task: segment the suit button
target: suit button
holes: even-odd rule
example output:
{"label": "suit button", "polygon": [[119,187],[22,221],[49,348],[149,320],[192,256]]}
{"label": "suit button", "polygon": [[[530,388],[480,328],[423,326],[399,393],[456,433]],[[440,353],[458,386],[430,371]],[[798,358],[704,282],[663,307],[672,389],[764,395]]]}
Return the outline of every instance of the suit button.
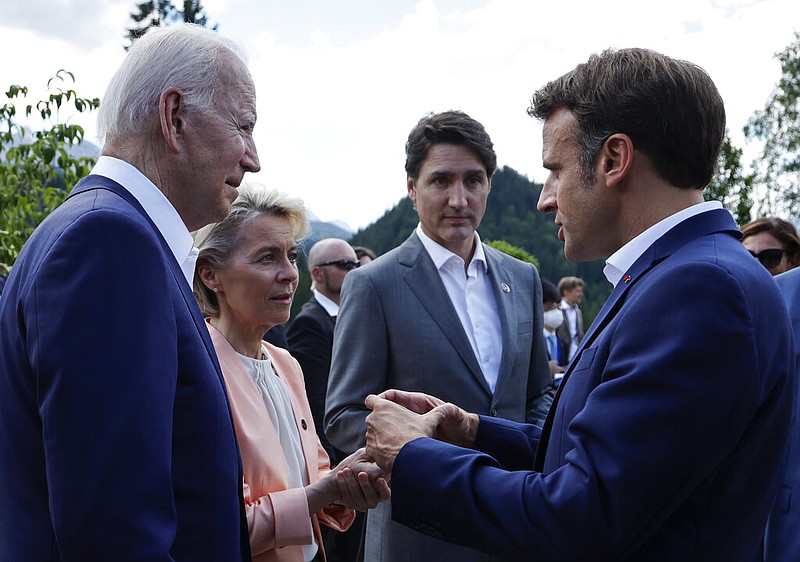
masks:
{"label": "suit button", "polygon": [[303,419],[301,419],[301,426],[303,430],[306,430],[307,428],[307,424],[305,420]]}
{"label": "suit button", "polygon": [[498,411],[496,408],[492,408],[491,412],[490,413],[492,417],[497,417],[498,413]]}

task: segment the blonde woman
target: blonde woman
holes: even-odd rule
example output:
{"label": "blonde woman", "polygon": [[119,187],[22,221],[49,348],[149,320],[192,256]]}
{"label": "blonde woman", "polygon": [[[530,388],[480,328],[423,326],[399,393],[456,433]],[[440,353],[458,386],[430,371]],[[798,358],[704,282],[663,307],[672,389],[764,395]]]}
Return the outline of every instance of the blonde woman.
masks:
{"label": "blonde woman", "polygon": [[390,491],[381,471],[360,450],[345,459],[333,470],[316,433],[299,364],[288,352],[261,340],[268,329],[287,321],[298,278],[296,245],[309,228],[301,200],[252,184],[243,184],[227,218],[195,233],[195,242],[200,251],[196,267],[195,290],[199,302],[207,316],[207,324],[222,368],[243,462],[245,503],[253,561],[302,561],[325,560],[319,528],[319,522],[341,531],[347,529],[354,519],[354,509],[366,509],[389,497]]}

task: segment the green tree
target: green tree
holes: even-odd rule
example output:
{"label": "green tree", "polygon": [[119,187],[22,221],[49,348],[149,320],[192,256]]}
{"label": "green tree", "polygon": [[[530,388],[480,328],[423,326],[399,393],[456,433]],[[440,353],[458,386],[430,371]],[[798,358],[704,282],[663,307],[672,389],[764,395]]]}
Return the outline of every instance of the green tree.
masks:
{"label": "green tree", "polygon": [[[127,51],[137,39],[144,35],[152,27],[158,27],[164,25],[171,25],[181,22],[193,23],[208,28],[208,19],[201,4],[200,0],[182,0],[183,9],[179,10],[171,0],[148,0],[136,5],[137,12],[130,15],[134,25],[128,29],[125,37],[129,43],[123,47]],[[210,29],[217,30],[219,24],[214,24]]]}
{"label": "green tree", "polygon": [[[77,181],[88,173],[94,162],[94,158],[73,156],[69,149],[83,142],[84,132],[82,127],[59,122],[59,110],[67,104],[72,104],[78,112],[91,111],[99,107],[100,99],[81,98],[69,85],[75,82],[73,74],[63,69],[47,82],[48,92],[46,98],[34,103],[27,103],[28,87],[11,84],[5,95],[8,101],[0,107],[0,273],[8,274],[22,246],[39,223],[60,204]],[[21,124],[17,112],[17,107],[24,108],[25,121],[41,118],[42,128],[36,131]]]}
{"label": "green tree", "polygon": [[534,256],[522,248],[517,247],[502,240],[493,240],[485,242],[486,245],[498,250],[519,260],[533,264],[538,270],[539,266],[539,262]]}
{"label": "green tree", "polygon": [[706,201],[714,200],[719,201],[732,212],[738,225],[743,225],[750,221],[753,203],[751,195],[754,179],[754,174],[744,174],[741,159],[743,151],[732,144],[726,131],[726,133],[719,157],[717,173],[705,190],[704,195]]}
{"label": "green tree", "polygon": [[765,194],[756,211],[759,216],[779,213],[800,214],[800,192],[798,188],[800,177],[800,32],[796,32],[794,40],[786,49],[775,56],[781,63],[782,76],[774,89],[763,110],[756,111],[743,130],[748,139],[757,139],[763,142],[762,155],[752,163],[756,176],[756,183]]}

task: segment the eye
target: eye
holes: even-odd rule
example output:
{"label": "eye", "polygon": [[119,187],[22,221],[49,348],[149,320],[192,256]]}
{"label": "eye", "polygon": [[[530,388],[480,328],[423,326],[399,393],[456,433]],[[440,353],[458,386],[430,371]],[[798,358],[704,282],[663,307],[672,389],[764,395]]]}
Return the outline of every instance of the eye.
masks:
{"label": "eye", "polygon": [[274,262],[274,254],[270,253],[263,255],[257,259],[257,263],[270,263]]}
{"label": "eye", "polygon": [[255,122],[251,120],[252,121],[247,121],[240,123],[239,128],[240,130],[249,135],[252,135],[255,126]]}
{"label": "eye", "polygon": [[467,179],[467,184],[472,187],[478,187],[482,185],[482,178],[479,176],[472,176]]}
{"label": "eye", "polygon": [[446,185],[447,181],[445,177],[443,176],[440,176],[433,178],[433,179],[432,184],[438,187],[442,187]]}
{"label": "eye", "polygon": [[296,263],[298,259],[298,253],[295,251],[290,251],[287,255],[287,256],[289,260],[292,264],[296,264]]}

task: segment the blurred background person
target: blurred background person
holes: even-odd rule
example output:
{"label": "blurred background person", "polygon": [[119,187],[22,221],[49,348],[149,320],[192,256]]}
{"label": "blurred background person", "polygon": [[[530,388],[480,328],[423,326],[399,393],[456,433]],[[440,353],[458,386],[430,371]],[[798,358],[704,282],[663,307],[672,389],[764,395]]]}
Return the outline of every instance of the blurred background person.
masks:
{"label": "blurred background person", "polygon": [[774,275],[790,270],[800,264],[800,238],[794,225],[788,221],[777,217],[762,217],[748,223],[742,227],[742,243],[751,254]]}
{"label": "blurred background person", "polygon": [[582,339],[584,334],[584,328],[582,312],[579,306],[583,296],[584,281],[578,277],[568,276],[560,279],[557,287],[561,297],[560,307],[564,312],[565,322],[558,328],[558,334],[561,339],[569,343],[567,356],[567,360],[571,360],[577,351],[578,345]]}
{"label": "blurred background person", "polygon": [[362,246],[354,246],[353,248],[359,261],[362,266],[372,261],[377,257],[375,252],[369,248]]}
{"label": "blurred background person", "polygon": [[561,339],[557,333],[558,329],[565,323],[565,313],[559,306],[560,299],[558,289],[552,282],[542,279],[543,314],[543,330],[548,356],[550,371],[553,376],[555,386],[559,385],[565,369],[570,342]]}
{"label": "blurred background person", "polygon": [[287,351],[262,340],[263,333],[287,320],[298,279],[296,242],[309,231],[302,201],[256,185],[243,184],[227,218],[198,231],[194,237],[199,253],[194,283],[197,298],[207,317],[206,322],[222,368],[241,453],[244,476],[244,497],[253,561],[305,561],[324,559],[319,522],[338,530],[348,529],[355,516],[353,508],[365,509],[388,497],[389,489],[378,468],[365,460],[363,449],[342,460],[336,469],[330,470],[329,459],[316,434],[299,364]]}

